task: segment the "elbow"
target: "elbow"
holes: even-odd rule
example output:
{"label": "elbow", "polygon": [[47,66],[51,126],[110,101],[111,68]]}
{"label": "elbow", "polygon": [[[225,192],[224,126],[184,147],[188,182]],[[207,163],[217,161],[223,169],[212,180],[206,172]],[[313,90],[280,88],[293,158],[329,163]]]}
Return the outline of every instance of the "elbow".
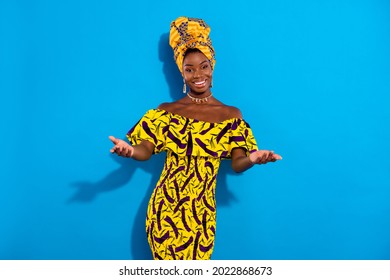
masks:
{"label": "elbow", "polygon": [[137,157],[134,157],[132,158],[138,161],[146,161],[150,159],[152,155],[152,153],[144,153],[146,154],[142,154],[135,156]]}
{"label": "elbow", "polygon": [[149,155],[147,155],[140,159],[140,161],[146,161],[150,159],[151,158],[151,154]]}
{"label": "elbow", "polygon": [[145,161],[149,160],[153,153],[154,146],[147,144],[150,142],[145,142],[147,141],[143,142],[139,145],[133,146],[134,148],[134,152],[132,158],[138,161]]}
{"label": "elbow", "polygon": [[245,172],[245,170],[236,165],[232,163],[231,168],[232,166],[232,170],[236,173],[242,173],[244,170]]}
{"label": "elbow", "polygon": [[244,160],[234,161],[232,161],[232,165],[231,166],[234,172],[237,173],[241,173],[249,169],[254,165],[245,159],[247,159],[246,157]]}

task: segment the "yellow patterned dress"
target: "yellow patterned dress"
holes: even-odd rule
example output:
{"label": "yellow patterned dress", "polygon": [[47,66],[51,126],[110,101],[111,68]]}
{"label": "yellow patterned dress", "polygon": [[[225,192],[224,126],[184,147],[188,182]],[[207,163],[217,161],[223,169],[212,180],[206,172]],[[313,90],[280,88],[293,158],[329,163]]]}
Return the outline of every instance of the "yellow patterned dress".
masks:
{"label": "yellow patterned dress", "polygon": [[165,163],[162,173],[150,199],[147,212],[146,229],[149,244],[153,253],[154,259],[175,260],[205,260],[210,259],[214,245],[214,238],[216,230],[216,212],[215,191],[217,174],[221,159],[231,157],[231,151],[235,148],[243,148],[249,153],[258,149],[249,125],[244,120],[235,118],[216,123],[201,121],[185,117],[159,109],[153,109],[148,111],[128,133],[127,136],[132,145],[139,144],[143,139],[155,144],[154,153],[167,152]]}

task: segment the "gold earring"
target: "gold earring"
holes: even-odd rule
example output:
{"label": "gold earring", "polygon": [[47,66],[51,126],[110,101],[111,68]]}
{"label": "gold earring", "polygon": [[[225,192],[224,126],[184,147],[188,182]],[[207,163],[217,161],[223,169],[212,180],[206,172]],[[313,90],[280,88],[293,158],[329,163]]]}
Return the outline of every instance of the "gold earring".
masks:
{"label": "gold earring", "polygon": [[184,82],[183,89],[183,93],[186,94],[187,90],[186,83],[184,79],[183,80],[183,84]]}

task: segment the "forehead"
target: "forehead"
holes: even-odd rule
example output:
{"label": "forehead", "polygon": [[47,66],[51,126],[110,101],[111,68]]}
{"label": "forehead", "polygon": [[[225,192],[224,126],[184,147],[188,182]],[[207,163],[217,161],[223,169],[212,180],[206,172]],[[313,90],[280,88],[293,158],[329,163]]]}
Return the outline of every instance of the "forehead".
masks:
{"label": "forehead", "polygon": [[205,61],[209,62],[208,61],[208,58],[201,52],[191,52],[193,53],[188,53],[185,57],[183,61],[183,64],[199,64]]}

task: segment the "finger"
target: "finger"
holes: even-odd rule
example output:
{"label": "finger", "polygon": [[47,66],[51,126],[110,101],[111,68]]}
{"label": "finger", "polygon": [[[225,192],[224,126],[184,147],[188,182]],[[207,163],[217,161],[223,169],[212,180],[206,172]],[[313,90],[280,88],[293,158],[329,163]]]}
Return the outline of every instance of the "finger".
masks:
{"label": "finger", "polygon": [[265,164],[267,161],[269,153],[268,151],[264,151],[262,156],[261,159],[261,163]]}
{"label": "finger", "polygon": [[269,154],[269,151],[264,150],[260,150],[256,152],[256,159],[254,163],[259,164],[263,164],[267,163],[267,159]]}
{"label": "finger", "polygon": [[273,159],[274,155],[273,151],[271,151],[268,153],[267,162],[271,162]]}
{"label": "finger", "polygon": [[127,148],[122,146],[121,149],[122,156],[126,157],[128,152]]}
{"label": "finger", "polygon": [[127,151],[126,156],[128,157],[132,157],[132,149],[128,148]]}
{"label": "finger", "polygon": [[118,148],[117,153],[119,156],[126,156],[125,150],[124,152],[122,149]]}
{"label": "finger", "polygon": [[116,144],[120,141],[119,140],[112,136],[109,136],[109,139],[115,144]]}
{"label": "finger", "polygon": [[271,157],[272,159],[272,153],[269,151],[267,151],[265,155],[265,160],[267,163],[270,159]]}
{"label": "finger", "polygon": [[131,146],[129,150],[130,150],[130,157],[133,157],[134,153],[134,147]]}
{"label": "finger", "polygon": [[114,146],[114,147],[110,149],[111,154],[112,153],[116,153],[117,149],[117,146]]}
{"label": "finger", "polygon": [[267,164],[269,161],[269,153],[266,153],[264,157],[263,164]]}
{"label": "finger", "polygon": [[280,155],[276,154],[274,154],[274,159],[277,160],[281,160],[282,158]]}

